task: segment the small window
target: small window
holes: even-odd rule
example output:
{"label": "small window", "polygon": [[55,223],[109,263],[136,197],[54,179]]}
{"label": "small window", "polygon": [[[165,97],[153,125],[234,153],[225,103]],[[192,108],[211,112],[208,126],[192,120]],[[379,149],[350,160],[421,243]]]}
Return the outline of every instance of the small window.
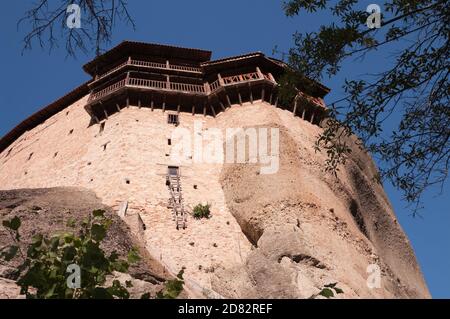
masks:
{"label": "small window", "polygon": [[69,135],[71,135],[72,134],[74,130],[72,129],[69,131]]}
{"label": "small window", "polygon": [[168,124],[180,125],[179,124],[179,118],[178,114],[168,114]]}
{"label": "small window", "polygon": [[171,139],[166,140],[168,141],[168,144],[169,146],[173,144],[171,144]]}
{"label": "small window", "polygon": [[12,148],[10,148],[7,153],[5,157],[7,157],[11,154],[12,150]]}
{"label": "small window", "polygon": [[32,158],[34,153],[30,153],[28,159],[28,161],[32,159],[30,158]]}
{"label": "small window", "polygon": [[179,174],[179,167],[177,166],[168,166],[168,175],[173,176],[178,176]]}

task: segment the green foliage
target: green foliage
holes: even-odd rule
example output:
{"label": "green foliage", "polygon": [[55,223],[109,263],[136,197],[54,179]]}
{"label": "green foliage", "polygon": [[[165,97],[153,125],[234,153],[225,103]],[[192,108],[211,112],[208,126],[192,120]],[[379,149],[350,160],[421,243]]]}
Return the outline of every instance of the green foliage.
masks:
{"label": "green foliage", "polygon": [[[85,298],[104,299],[118,298],[127,300],[130,296],[127,290],[132,283],[128,283],[125,288],[115,279],[110,287],[106,287],[106,277],[115,271],[127,272],[129,265],[139,261],[140,257],[135,249],[129,252],[127,260],[122,260],[115,251],[107,256],[100,246],[106,236],[112,220],[106,217],[103,210],[96,210],[81,224],[82,228],[79,235],[68,232],[57,234],[49,237],[39,234],[34,236],[25,254],[21,252],[19,230],[21,223],[19,218],[15,217],[11,220],[2,223],[16,241],[15,245],[3,248],[0,257],[8,261],[15,257],[19,251],[24,258],[23,264],[19,267],[21,274],[17,282],[21,289],[21,294],[25,294],[27,298],[52,299],[62,298],[71,299]],[[79,265],[81,272],[81,283],[80,288],[69,288],[66,281],[70,273],[67,273],[68,265]]]}
{"label": "green foliage", "polygon": [[[348,139],[354,134],[358,135],[361,145],[378,158],[381,169],[378,177],[388,180],[403,192],[405,200],[416,205],[414,211],[419,207],[421,196],[428,187],[437,184],[443,187],[447,177],[450,161],[450,109],[449,104],[450,86],[449,79],[450,59],[448,35],[450,31],[450,8],[445,0],[390,0],[381,5],[381,28],[369,29],[365,23],[370,13],[356,0],[288,0],[283,3],[286,15],[291,17],[303,12],[329,11],[330,19],[313,32],[294,33],[294,46],[290,49],[288,62],[292,69],[280,82],[282,98],[290,100],[298,87],[298,78],[311,79],[319,81],[323,76],[336,76],[345,62],[362,62],[367,55],[384,47],[390,50],[389,45],[396,45],[396,53],[386,52],[389,62],[379,66],[379,70],[375,74],[357,79],[346,79],[342,86],[346,96],[330,104],[330,120],[316,143],[317,150],[324,150],[328,156],[327,166],[329,171],[336,171],[349,154]],[[386,132],[386,126],[394,128]],[[295,70],[298,76],[291,76]]]}
{"label": "green foliage", "polygon": [[16,256],[19,249],[19,247],[14,245],[12,246],[5,247],[1,250],[0,254],[0,258],[5,259],[3,260],[9,261],[13,259]]}
{"label": "green foliage", "polygon": [[175,299],[179,296],[183,289],[184,282],[183,278],[184,270],[183,268],[177,275],[177,277],[171,280],[168,280],[165,285],[165,288],[157,293],[156,298],[159,299]]}
{"label": "green foliage", "polygon": [[319,293],[314,295],[309,298],[312,299],[313,299],[320,295],[320,296],[324,297],[328,299],[334,297],[338,294],[342,294],[343,292],[343,290],[337,287],[337,283],[329,283],[331,284],[326,284]]}
{"label": "green foliage", "polygon": [[17,231],[21,225],[21,221],[19,217],[15,216],[14,218],[9,221],[6,220],[2,222],[3,226],[10,229],[14,231]]}
{"label": "green foliage", "polygon": [[202,204],[197,204],[193,209],[193,216],[195,219],[210,218],[211,216],[210,207],[212,206],[209,204],[204,205]]}

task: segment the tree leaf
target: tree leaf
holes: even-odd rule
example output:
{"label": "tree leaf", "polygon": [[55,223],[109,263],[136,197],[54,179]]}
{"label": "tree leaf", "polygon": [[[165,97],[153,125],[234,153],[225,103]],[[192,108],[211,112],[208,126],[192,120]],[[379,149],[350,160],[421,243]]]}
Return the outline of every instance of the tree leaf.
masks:
{"label": "tree leaf", "polygon": [[328,288],[325,288],[318,294],[326,298],[329,298],[334,297],[334,294],[332,290]]}
{"label": "tree leaf", "polygon": [[144,293],[141,297],[140,299],[150,299],[150,293]]}
{"label": "tree leaf", "polygon": [[21,224],[21,221],[19,217],[15,216],[14,218],[9,221],[6,220],[2,222],[3,226],[15,231],[16,231],[20,228]]}
{"label": "tree leaf", "polygon": [[341,289],[337,287],[334,288],[334,289],[337,294],[341,294],[345,292]]}
{"label": "tree leaf", "polygon": [[126,273],[128,270],[129,266],[127,262],[123,260],[117,260],[116,262],[112,263],[112,266],[114,270],[119,272]]}
{"label": "tree leaf", "polygon": [[94,210],[92,214],[93,214],[94,217],[104,217],[105,211],[103,210]]}
{"label": "tree leaf", "polygon": [[91,235],[94,240],[98,242],[102,241],[105,238],[106,234],[106,229],[103,225],[97,224],[93,224],[91,228]]}
{"label": "tree leaf", "polygon": [[7,251],[3,252],[2,253],[0,256],[1,257],[5,259],[5,261],[9,261],[13,259],[16,255],[19,249],[19,247],[17,246],[9,246]]}
{"label": "tree leaf", "polygon": [[133,248],[128,254],[127,261],[131,264],[137,263],[141,258],[138,253],[136,249]]}
{"label": "tree leaf", "polygon": [[114,299],[112,294],[105,288],[99,287],[95,287],[92,293],[92,298],[95,299]]}

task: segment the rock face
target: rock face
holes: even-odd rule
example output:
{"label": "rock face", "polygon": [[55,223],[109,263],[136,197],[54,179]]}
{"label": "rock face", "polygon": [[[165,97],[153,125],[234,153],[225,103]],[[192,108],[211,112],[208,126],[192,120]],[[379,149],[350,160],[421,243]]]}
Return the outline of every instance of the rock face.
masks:
{"label": "rock face", "polygon": [[[39,188],[76,186],[91,190],[91,195],[79,197],[79,189],[65,190],[63,195],[46,190],[12,192],[2,192],[2,202],[19,202],[10,207],[2,203],[2,218],[14,213],[31,219],[24,227],[30,232],[62,225],[58,220],[69,218],[58,208],[60,214],[41,220],[40,213],[29,215],[19,208],[22,202],[43,207],[63,207],[75,213],[81,205],[86,213],[97,206],[99,199],[117,213],[128,203],[125,221],[151,256],[174,276],[185,266],[186,289],[190,297],[308,298],[327,284],[337,282],[344,298],[430,297],[408,239],[397,222],[391,206],[381,186],[373,181],[377,170],[369,156],[355,147],[346,167],[341,168],[337,178],[324,172],[325,154],[314,152],[314,144],[321,128],[267,102],[257,101],[232,105],[215,117],[179,112],[179,128],[193,132],[198,121],[203,127],[192,137],[205,136],[214,129],[258,127],[280,128],[280,160],[278,173],[264,175],[257,164],[187,163],[180,165],[181,184],[185,206],[189,209],[202,202],[211,204],[212,219],[195,220],[189,215],[186,229],[177,230],[167,203],[170,195],[166,183],[167,166],[176,165],[168,155],[172,150],[168,141],[176,127],[167,123],[167,113],[159,109],[141,108],[133,104],[109,117],[103,129],[97,125],[89,125],[91,119],[83,108],[86,103],[86,96],[26,133],[0,154],[0,189]],[[381,273],[381,287],[372,289],[367,287],[367,267],[372,264],[378,265]]]}
{"label": "rock face", "polygon": [[[324,155],[314,151],[313,143],[320,129],[309,125],[301,126],[287,126],[285,115],[274,112],[264,127],[280,127],[280,169],[276,174],[268,175],[259,174],[259,165],[229,164],[222,169],[222,183],[228,207],[237,220],[253,248],[242,267],[217,271],[213,287],[227,297],[250,298],[307,298],[319,292],[324,285],[337,282],[337,286],[345,292],[338,297],[349,298],[429,298],[429,293],[408,240],[398,223],[382,187],[374,181],[376,169],[370,157],[355,146],[347,165],[341,169],[336,179],[323,171]],[[368,282],[373,283],[373,276],[369,277],[377,265],[380,270],[380,288],[369,288]]]}
{"label": "rock face", "polygon": [[[159,263],[152,259],[138,241],[134,237],[129,228],[111,209],[102,204],[93,192],[77,188],[54,188],[50,189],[27,189],[7,191],[0,191],[0,220],[8,220],[16,216],[20,217],[22,224],[20,230],[22,245],[21,249],[25,249],[35,234],[44,234],[50,236],[59,231],[77,231],[67,226],[67,221],[73,221],[77,226],[96,209],[104,209],[113,222],[102,245],[106,253],[116,252],[126,260],[127,253],[134,247],[138,248],[142,257],[139,262],[131,266],[129,275],[116,273],[114,277],[120,281],[131,280],[134,285],[130,292],[132,297],[140,297],[143,293],[148,292],[154,296],[157,291],[161,290],[166,279],[170,277]],[[0,261],[0,298],[20,298],[19,290],[14,281],[18,278],[17,268],[23,261],[18,257],[9,262]],[[0,226],[0,247],[12,244],[11,239],[5,229]]]}

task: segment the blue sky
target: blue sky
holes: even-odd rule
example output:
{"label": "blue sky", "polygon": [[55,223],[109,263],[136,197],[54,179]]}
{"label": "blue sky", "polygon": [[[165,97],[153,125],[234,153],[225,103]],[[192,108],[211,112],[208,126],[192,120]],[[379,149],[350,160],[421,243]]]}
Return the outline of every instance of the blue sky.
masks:
{"label": "blue sky", "polygon": [[[112,46],[125,39],[148,42],[152,42],[212,50],[215,58],[255,51],[261,51],[271,56],[275,44],[281,51],[287,51],[292,44],[292,34],[297,30],[302,32],[315,30],[318,25],[328,23],[332,17],[326,13],[306,14],[293,18],[284,17],[280,1],[254,0],[204,0],[188,1],[182,0],[146,1],[130,0],[129,9],[136,22],[137,30],[133,31],[130,27],[122,26],[115,30]],[[64,46],[49,53],[38,46],[21,56],[24,29],[17,30],[16,23],[33,1],[7,1],[2,5],[0,24],[0,42],[2,46],[0,58],[3,75],[0,79],[0,136],[4,135],[16,125],[34,112],[58,98],[88,79],[80,67],[94,56],[94,52],[87,56],[81,54],[75,59],[66,57]],[[449,191],[444,188],[444,193],[439,195],[439,189],[432,189],[425,197],[425,207],[422,213],[423,218],[412,218],[406,204],[397,190],[386,184],[385,188],[400,221],[411,241],[433,297],[438,298],[450,298],[450,236]],[[389,62],[388,56],[396,47],[376,52],[367,60],[363,62],[351,61],[345,65],[340,74],[332,79],[325,78],[322,82],[333,90],[325,101],[331,102],[342,97],[341,85],[344,78],[355,78],[387,66]],[[362,11],[372,1],[359,1]]]}

